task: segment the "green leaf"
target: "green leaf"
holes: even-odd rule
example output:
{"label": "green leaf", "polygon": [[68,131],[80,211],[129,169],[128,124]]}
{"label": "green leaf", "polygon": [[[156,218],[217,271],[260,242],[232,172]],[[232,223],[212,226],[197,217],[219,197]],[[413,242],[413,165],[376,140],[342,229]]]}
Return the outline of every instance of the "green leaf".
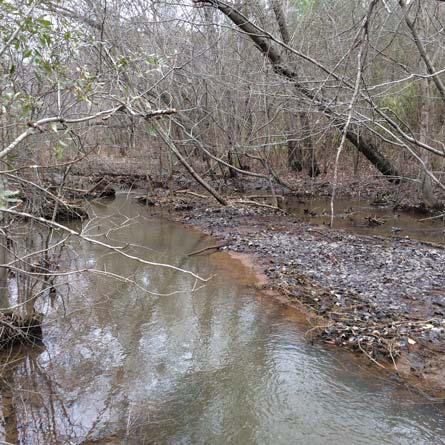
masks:
{"label": "green leaf", "polygon": [[149,55],[146,59],[146,63],[150,65],[159,65],[160,61],[158,57],[157,56],[153,54],[154,55]]}
{"label": "green leaf", "polygon": [[17,190],[5,190],[2,192],[4,197],[10,197],[18,195],[20,192]]}
{"label": "green leaf", "polygon": [[56,143],[54,147],[54,151],[57,159],[60,161],[62,159],[63,155],[63,150],[60,144],[58,143]]}
{"label": "green leaf", "polygon": [[10,203],[18,203],[22,202],[20,199],[12,197],[17,195],[21,192],[17,191],[7,190],[0,190],[0,208],[6,208],[9,202]]}
{"label": "green leaf", "polygon": [[52,22],[48,20],[43,18],[39,18],[38,21],[43,27],[47,29],[51,28]]}

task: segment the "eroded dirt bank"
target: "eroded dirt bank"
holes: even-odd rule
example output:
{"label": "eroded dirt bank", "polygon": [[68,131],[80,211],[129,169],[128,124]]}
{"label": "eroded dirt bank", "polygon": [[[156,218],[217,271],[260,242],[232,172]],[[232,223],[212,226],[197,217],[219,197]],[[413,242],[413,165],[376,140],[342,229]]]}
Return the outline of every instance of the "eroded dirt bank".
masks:
{"label": "eroded dirt bank", "polygon": [[[301,223],[292,216],[274,210],[238,204],[226,207],[215,205],[209,200],[181,198],[181,205],[164,203],[154,211],[159,213],[161,207],[166,217],[198,228],[220,240],[220,249],[248,254],[269,279],[268,287],[274,290],[282,301],[306,311],[313,326],[310,333],[314,338],[365,354],[376,366],[388,368],[427,394],[437,397],[445,397],[445,249],[413,240],[351,235],[341,230]],[[210,254],[210,250],[200,254]]]}

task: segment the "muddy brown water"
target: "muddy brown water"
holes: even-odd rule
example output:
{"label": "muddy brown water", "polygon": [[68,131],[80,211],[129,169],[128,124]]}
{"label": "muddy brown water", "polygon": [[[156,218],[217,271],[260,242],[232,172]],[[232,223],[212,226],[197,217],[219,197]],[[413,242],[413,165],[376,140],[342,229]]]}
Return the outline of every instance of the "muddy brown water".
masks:
{"label": "muddy brown water", "polygon": [[49,312],[45,326],[44,347],[28,354],[9,357],[10,365],[4,368],[1,388],[3,441],[25,444],[333,444],[445,444],[445,418],[440,406],[429,403],[397,385],[371,374],[370,368],[352,363],[348,354],[308,344],[299,323],[300,315],[291,309],[285,309],[253,287],[256,277],[252,271],[224,253],[191,257],[186,255],[213,242],[201,234],[149,216],[143,207],[127,202],[123,194],[113,202],[93,207],[97,217],[87,223],[90,235],[107,234],[109,241],[119,245],[128,244],[125,251],[158,262],[169,263],[206,277],[215,276],[202,289],[190,275],[163,268],[142,265],[101,248],[76,241],[71,244],[66,261],[73,267],[88,267],[108,271],[134,280],[151,291],[168,295],[149,295],[131,284],[92,274],[70,275],[53,305],[40,308]]}
{"label": "muddy brown water", "polygon": [[[335,199],[334,204],[334,227],[359,235],[375,235],[394,238],[407,238],[436,243],[445,244],[445,219],[433,218],[410,212],[404,212],[385,207],[378,207],[365,200]],[[302,221],[317,224],[329,225],[331,221],[331,207],[330,198],[318,198],[307,200],[290,197],[284,202],[284,209]]]}

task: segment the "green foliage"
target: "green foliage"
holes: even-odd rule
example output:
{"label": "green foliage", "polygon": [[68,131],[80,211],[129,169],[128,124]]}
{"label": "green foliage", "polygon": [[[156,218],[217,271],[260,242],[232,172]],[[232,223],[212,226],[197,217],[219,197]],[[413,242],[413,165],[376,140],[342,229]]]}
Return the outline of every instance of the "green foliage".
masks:
{"label": "green foliage", "polygon": [[146,56],[146,63],[149,65],[153,65],[158,66],[162,63],[161,62],[158,56],[154,54],[153,54]]}
{"label": "green foliage", "polygon": [[319,1],[317,0],[290,0],[290,3],[294,8],[298,17],[301,18],[305,18],[305,16],[309,13],[318,5]]}
{"label": "green foliage", "polygon": [[54,151],[56,158],[60,161],[62,159],[63,155],[63,149],[61,144],[60,143],[56,143],[54,147]]}
{"label": "green foliage", "polygon": [[8,208],[7,207],[9,203],[18,203],[23,202],[19,199],[14,197],[19,194],[19,191],[5,190],[0,190],[0,209]]}
{"label": "green foliage", "polygon": [[149,125],[147,129],[148,132],[150,136],[156,136],[157,132],[156,131],[156,127],[152,126],[154,125]]}
{"label": "green foliage", "polygon": [[[0,50],[7,48],[2,57],[5,69],[4,73],[9,80],[12,91],[16,78],[20,73],[18,67],[31,67],[35,71],[36,77],[54,81],[69,77],[65,72],[65,61],[69,60],[76,49],[81,38],[82,34],[78,29],[73,29],[72,23],[48,13],[43,13],[36,8],[31,14],[27,16],[29,6],[31,2],[24,3],[18,1],[10,0],[0,0]],[[6,89],[3,81],[2,90]],[[14,41],[10,41],[14,35]],[[15,34],[17,29],[21,30]]]}
{"label": "green foliage", "polygon": [[388,110],[399,119],[407,124],[412,123],[416,120],[418,105],[418,88],[417,84],[411,83],[403,89],[391,94],[386,95],[380,102],[380,106]]}

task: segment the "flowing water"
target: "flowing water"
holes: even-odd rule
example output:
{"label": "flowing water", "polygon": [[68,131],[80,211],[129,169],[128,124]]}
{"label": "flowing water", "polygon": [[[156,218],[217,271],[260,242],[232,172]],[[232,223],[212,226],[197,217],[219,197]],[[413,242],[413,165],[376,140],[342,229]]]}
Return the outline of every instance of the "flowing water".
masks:
{"label": "flowing water", "polygon": [[[252,271],[224,253],[188,257],[189,253],[213,243],[201,234],[149,216],[143,207],[127,202],[122,194],[114,202],[95,207],[96,218],[87,222],[89,234],[122,247],[127,254],[177,266],[212,279],[203,287],[190,275],[169,269],[141,264],[100,247],[73,241],[65,261],[73,267],[103,270],[126,277],[126,282],[93,273],[67,276],[52,307],[41,308],[50,312],[45,325],[44,346],[27,355],[12,354],[4,368],[1,389],[3,439],[10,443],[31,444],[316,444],[445,444],[445,420],[441,406],[428,404],[399,386],[370,374],[370,368],[351,363],[349,354],[311,345],[305,339],[298,312],[281,307],[254,287],[256,278]],[[143,287],[163,295],[145,293]],[[133,286],[128,280],[136,281],[141,287]]]}

